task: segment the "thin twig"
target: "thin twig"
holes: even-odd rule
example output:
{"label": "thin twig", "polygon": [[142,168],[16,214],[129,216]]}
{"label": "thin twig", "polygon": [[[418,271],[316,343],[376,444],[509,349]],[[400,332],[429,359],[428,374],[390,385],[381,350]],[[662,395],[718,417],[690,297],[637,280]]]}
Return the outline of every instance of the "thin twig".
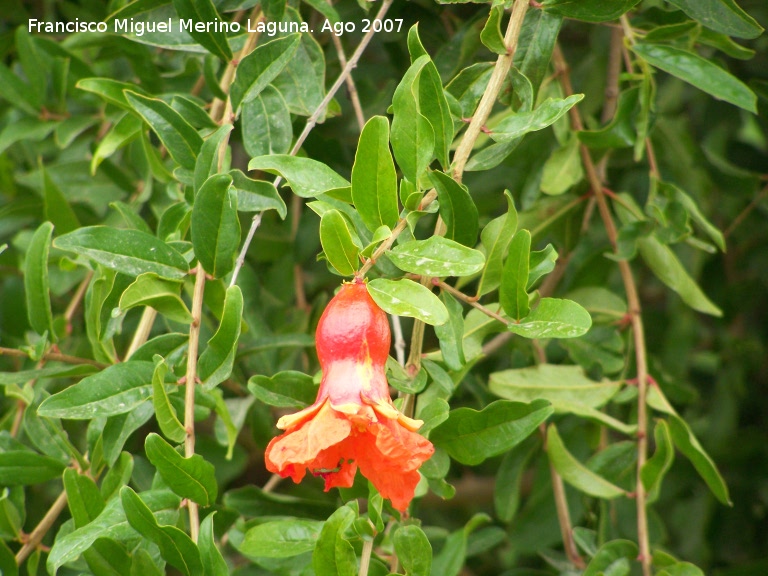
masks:
{"label": "thin twig", "polygon": [[140,321],[130,345],[125,355],[125,360],[128,360],[134,354],[136,350],[146,342],[150,334],[158,312],[153,308],[149,307],[145,307],[142,314]]}
{"label": "thin twig", "polygon": [[373,540],[365,540],[363,543],[360,565],[359,569],[358,576],[367,576],[368,574],[370,563],[373,547]]}
{"label": "thin twig", "polygon": [[394,335],[394,346],[396,358],[401,367],[405,365],[405,355],[406,343],[404,339],[400,317],[392,314],[391,317]]}
{"label": "thin twig", "polygon": [[[357,90],[352,74],[350,73],[345,80],[349,96],[356,118],[360,131],[362,131],[365,123],[365,119]],[[330,34],[341,66],[345,69],[347,61],[341,40],[336,34]]]}
{"label": "thin twig", "polygon": [[66,323],[68,333],[71,332],[71,322],[73,317],[84,297],[94,272],[89,270],[81,282],[71,300],[65,311],[64,316]]}
{"label": "thin twig", "polygon": [[524,17],[529,4],[528,0],[516,0],[513,6],[512,11],[505,35],[504,41],[507,53],[498,57],[490,80],[466,131],[454,155],[453,162],[453,178],[461,183],[465,166],[477,139],[490,114],[510,69],[516,49]]}
{"label": "thin twig", "polygon": [[[647,409],[646,402],[648,369],[641,306],[637,288],[629,262],[625,260],[618,260],[618,265],[626,294],[634,341],[638,388],[638,430],[637,434],[638,448],[636,483],[636,500],[638,539],[640,551],[638,560],[641,562],[644,576],[651,576],[651,565],[652,559],[650,551],[646,504],[646,493],[640,473],[647,459]],[[609,240],[616,252],[618,233],[604,193],[603,186],[587,147],[581,144],[581,158]],[[573,94],[568,67],[560,47],[556,45],[553,54],[553,61],[566,97]],[[573,106],[569,112],[573,129],[579,131],[583,129],[583,123],[577,106]]]}
{"label": "thin twig", "polygon": [[[56,361],[78,365],[91,365],[100,368],[107,368],[109,365],[91,359],[83,358],[55,352],[47,352],[42,356],[42,360],[49,361]],[[15,357],[28,357],[28,355],[25,351],[11,348],[0,347],[0,356],[5,355]]]}
{"label": "thin twig", "polygon": [[16,554],[15,559],[17,566],[21,566],[22,564],[37,547],[52,526],[67,504],[67,496],[66,491],[62,491],[54,502],[51,507],[40,522],[29,535],[26,541],[20,550]]}
{"label": "thin twig", "polygon": [[[195,452],[195,432],[194,423],[195,389],[197,378],[197,366],[200,330],[202,315],[202,308],[206,277],[203,267],[198,263],[196,270],[191,312],[192,320],[190,325],[186,377],[184,425],[186,430],[185,453],[186,457],[191,457]],[[199,519],[197,503],[190,500],[188,504],[190,520],[190,535],[193,541],[197,542],[199,531]]]}
{"label": "thin twig", "polygon": [[747,217],[768,194],[768,186],[764,187],[744,209],[736,217],[723,233],[724,238],[728,238],[733,232]]}
{"label": "thin twig", "polygon": [[[304,129],[297,139],[289,154],[294,155],[298,152],[309,134],[325,111],[327,106],[351,72],[356,66],[365,49],[373,38],[375,26],[371,25],[370,31],[365,34],[341,73],[313,113],[307,120]],[[249,232],[248,237],[244,243],[234,269],[231,282],[233,286],[241,269],[248,249],[253,235]],[[384,0],[374,20],[382,20],[394,0]],[[282,180],[279,175],[274,181],[274,186],[278,187]],[[253,222],[251,227],[255,228]]]}

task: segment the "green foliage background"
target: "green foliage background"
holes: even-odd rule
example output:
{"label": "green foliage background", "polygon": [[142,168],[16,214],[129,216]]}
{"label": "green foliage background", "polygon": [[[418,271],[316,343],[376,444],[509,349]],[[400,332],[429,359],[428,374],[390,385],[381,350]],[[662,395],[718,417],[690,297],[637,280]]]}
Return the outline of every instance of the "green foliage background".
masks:
{"label": "green foliage background", "polygon": [[[122,574],[266,574],[357,574],[374,544],[369,574],[637,574],[742,576],[768,574],[768,449],[765,441],[768,375],[768,45],[768,5],[758,0],[548,1],[528,7],[513,62],[474,145],[463,153],[460,144],[491,75],[510,45],[504,36],[513,3],[393,2],[386,15],[395,30],[375,33],[346,83],[325,109],[317,107],[351,56],[381,3],[224,0],[10,2],[0,5],[0,574]],[[318,377],[313,335],[317,319],[339,283],[363,269],[376,302],[401,320],[411,372],[391,359],[388,376],[404,407],[423,419],[439,452],[427,465],[410,518],[400,518],[360,476],[353,489],[324,493],[319,479],[273,484],[262,457],[278,416],[312,403]],[[28,33],[28,20],[109,22],[110,16],[162,21],[180,17],[306,21],[315,33],[266,35],[201,33],[196,36]],[[638,563],[637,483],[638,347],[648,352],[648,531],[654,565]],[[634,328],[619,262],[629,262],[642,310],[644,338]],[[188,347],[199,329],[198,391],[185,399]],[[567,504],[577,548],[568,552],[555,503]],[[590,165],[619,234],[614,246],[598,203]],[[337,37],[320,30],[325,19],[355,23],[357,29]],[[187,512],[187,499],[200,505],[199,538]],[[310,118],[312,128],[294,158],[288,154]],[[194,455],[181,447],[194,421]],[[358,98],[366,128],[355,118],[354,98]],[[241,270],[234,258],[249,241]],[[455,161],[470,151],[466,172]],[[488,315],[468,302],[476,294]]]}

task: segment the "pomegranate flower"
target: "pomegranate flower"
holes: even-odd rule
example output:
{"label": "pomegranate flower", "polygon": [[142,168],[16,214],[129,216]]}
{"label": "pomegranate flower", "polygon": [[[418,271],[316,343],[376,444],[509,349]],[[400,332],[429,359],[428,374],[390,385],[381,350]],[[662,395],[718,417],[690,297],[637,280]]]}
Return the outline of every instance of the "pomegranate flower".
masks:
{"label": "pomegranate flower", "polygon": [[424,422],[406,417],[395,408],[389,395],[385,369],[391,338],[386,313],[375,304],[361,279],[342,286],[339,292],[329,303],[320,319],[316,333],[316,347],[322,371],[322,379],[316,402],[302,411],[280,418],[276,426],[286,432],[271,441],[266,450],[265,459],[268,470],[299,483],[308,471],[324,478],[326,492],[334,487],[351,487],[358,466],[361,472],[396,509],[405,511],[413,497],[419,478],[418,468],[434,453],[433,445],[416,431]]}

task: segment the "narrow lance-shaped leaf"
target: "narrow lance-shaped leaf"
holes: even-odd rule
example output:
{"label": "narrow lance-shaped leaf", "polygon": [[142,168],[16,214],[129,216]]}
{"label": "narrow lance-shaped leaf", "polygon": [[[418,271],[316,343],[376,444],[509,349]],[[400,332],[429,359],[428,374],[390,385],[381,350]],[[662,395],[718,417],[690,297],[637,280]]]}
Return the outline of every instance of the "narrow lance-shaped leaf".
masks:
{"label": "narrow lance-shaped leaf", "polygon": [[397,163],[406,178],[413,183],[417,182],[419,177],[426,169],[434,155],[435,143],[435,134],[431,124],[420,111],[416,91],[418,89],[419,77],[424,66],[431,62],[428,55],[423,55],[416,59],[403,77],[395,91],[392,102],[394,111],[390,138]]}
{"label": "narrow lance-shaped leaf", "polygon": [[413,240],[399,245],[389,252],[388,256],[396,266],[405,271],[423,275],[439,277],[454,276],[468,276],[477,272],[482,269],[486,259],[480,251],[473,249],[441,236],[432,236],[426,240]]}
{"label": "narrow lance-shaped leaf", "polygon": [[449,320],[445,323],[439,326],[434,326],[435,333],[440,343],[440,347],[444,361],[449,368],[453,370],[460,370],[466,362],[463,349],[464,322],[462,305],[447,291],[441,291],[440,298],[449,313]]}
{"label": "narrow lance-shaped leaf", "polygon": [[229,576],[230,573],[227,564],[215,543],[213,526],[213,522],[216,512],[213,512],[205,517],[200,526],[200,532],[198,542],[203,568],[203,576]]}
{"label": "narrow lance-shaped leaf", "polygon": [[584,466],[567,450],[560,437],[555,424],[550,424],[547,431],[547,451],[551,463],[564,480],[582,492],[598,498],[611,499],[625,494],[624,490],[602,478]]}
{"label": "narrow lance-shaped leaf", "polygon": [[668,420],[670,433],[675,446],[689,459],[717,499],[723,504],[732,505],[729,494],[729,490],[712,459],[702,447],[685,421],[675,414],[670,414]]}
{"label": "narrow lance-shaped leaf", "polygon": [[108,268],[133,276],[137,276],[145,272],[154,272],[163,278],[182,279],[189,273],[189,267],[183,256],[169,245],[150,234],[138,230],[120,229],[103,226],[91,226],[82,228],[56,238],[53,245],[57,248],[86,256]]}
{"label": "narrow lance-shaped leaf", "polygon": [[603,0],[579,0],[579,2],[574,2],[571,0],[544,0],[542,5],[545,11],[587,22],[599,23],[617,19],[628,11],[637,4],[641,0],[614,0],[610,2]]}
{"label": "narrow lance-shaped leaf", "polygon": [[257,95],[278,76],[292,58],[298,47],[301,39],[301,34],[295,33],[265,43],[259,46],[238,63],[236,75],[230,90],[230,97],[233,109],[237,113],[243,101],[252,99]]}
{"label": "narrow lance-shaped leaf", "polygon": [[293,519],[289,520],[279,520],[262,523],[249,529],[238,547],[238,551],[250,558],[287,558],[299,555],[313,550],[324,523],[312,520]]}
{"label": "narrow lance-shaped leaf", "polygon": [[476,243],[478,230],[478,211],[467,188],[443,172],[435,171],[429,173],[430,180],[438,194],[440,216],[444,220],[446,227],[445,237],[470,247],[474,247]]}
{"label": "narrow lance-shaped leaf", "polygon": [[154,367],[151,362],[137,361],[129,361],[113,365],[51,396],[41,403],[37,413],[44,417],[71,419],[90,419],[100,416],[108,416],[130,412],[150,397],[152,393],[152,378]]}
{"label": "narrow lance-shaped leaf", "polygon": [[468,408],[461,408],[451,411],[448,420],[430,432],[430,439],[435,445],[445,449],[458,462],[468,465],[477,465],[487,458],[503,453],[521,442],[537,429],[552,413],[553,409],[548,401],[538,400],[528,404],[499,400],[488,405],[481,412]]}
{"label": "narrow lance-shaped leaf", "polygon": [[229,174],[215,174],[207,179],[196,196],[191,218],[191,236],[195,254],[205,270],[217,278],[223,277],[233,269],[240,240],[240,227],[237,211],[237,193],[230,189],[232,178]]}
{"label": "narrow lance-shaped leaf", "polygon": [[312,565],[316,576],[355,576],[357,572],[357,558],[353,547],[344,537],[344,533],[355,519],[356,514],[349,506],[342,506],[332,514],[324,524],[319,536],[313,552]]}
{"label": "narrow lance-shaped leaf", "polygon": [[250,101],[244,103],[242,109],[241,123],[243,135],[243,144],[248,154],[253,157],[274,154],[282,154],[290,152],[293,130],[289,109],[282,94],[273,86],[269,85]]}
{"label": "narrow lance-shaped leaf", "polygon": [[215,503],[218,490],[214,472],[214,467],[198,454],[186,458],[182,456],[161,437],[154,433],[150,433],[145,440],[145,451],[150,462],[155,466],[165,482],[174,492],[183,498],[188,498],[201,505],[208,506]]}
{"label": "narrow lance-shaped leaf", "polygon": [[359,267],[358,249],[353,239],[346,220],[338,210],[332,209],[322,214],[320,225],[320,239],[324,253],[330,264],[343,276],[353,276]]}
{"label": "narrow lance-shaped leaf", "polygon": [[235,285],[229,287],[226,292],[220,325],[215,333],[208,342],[206,347],[199,360],[198,369],[199,376],[203,383],[204,389],[208,390],[222,382],[230,376],[236,355],[238,341],[240,336],[243,308],[243,296],[239,287]]}
{"label": "narrow lance-shaped leaf", "polygon": [[188,535],[175,526],[160,526],[151,511],[141,499],[130,487],[126,486],[120,492],[120,499],[128,522],[135,530],[157,545],[163,558],[170,564],[176,567],[186,576],[194,576],[202,573],[202,564],[198,548]]}
{"label": "narrow lance-shaped leaf", "polygon": [[54,331],[49,289],[48,266],[48,258],[54,224],[45,221],[34,233],[30,242],[25,259],[24,270],[24,283],[28,316],[31,327],[40,335],[48,331],[49,338],[55,341],[56,336]]}
{"label": "narrow lance-shaped leaf", "polygon": [[287,208],[285,202],[279,194],[273,183],[262,180],[255,180],[248,177],[240,170],[235,169],[228,172],[232,178],[232,185],[237,193],[237,207],[240,212],[261,212],[272,209],[276,210],[279,216],[284,220],[287,214]]}
{"label": "narrow lance-shaped leaf", "polygon": [[504,11],[504,6],[492,6],[488,19],[481,32],[480,37],[482,43],[491,51],[497,54],[505,54],[507,52],[500,26],[501,21]]}
{"label": "narrow lance-shaped leaf", "polygon": [[57,234],[62,234],[70,232],[80,227],[80,222],[68,200],[57,185],[53,181],[48,171],[41,161],[40,166],[43,183],[45,218],[53,224]]}
{"label": "narrow lance-shaped leaf", "polygon": [[508,256],[503,268],[500,290],[500,303],[505,312],[515,320],[519,320],[526,317],[530,311],[529,298],[526,288],[528,282],[531,236],[529,230],[520,230],[513,236],[509,249]]}
{"label": "narrow lance-shaped leaf", "polygon": [[647,492],[647,501],[651,503],[658,499],[662,482],[664,477],[670,468],[674,460],[674,447],[668,424],[663,420],[659,419],[656,423],[654,430],[654,437],[656,449],[652,457],[648,459],[642,468],[641,473],[641,479]]}
{"label": "narrow lance-shaped leaf", "polygon": [[[189,35],[210,52],[225,61],[231,60],[233,55],[227,39],[226,33],[216,27],[205,26],[203,31],[193,25],[189,30]],[[172,0],[177,13],[181,19],[190,20],[194,23],[214,23],[220,20],[218,12],[211,0]]]}
{"label": "narrow lance-shaped leaf", "polygon": [[132,107],[147,123],[157,135],[173,159],[180,165],[189,170],[194,170],[197,157],[203,142],[196,130],[175,110],[162,100],[146,97],[126,89],[125,96]]}
{"label": "narrow lance-shaped leaf", "polygon": [[653,44],[636,44],[630,48],[642,58],[652,65],[685,81],[716,98],[728,102],[753,113],[757,113],[757,97],[751,89],[734,76],[719,66],[697,54],[672,46]]}
{"label": "narrow lance-shaped leaf", "polygon": [[155,273],[148,272],[140,275],[123,293],[120,298],[119,308],[122,312],[135,307],[142,306],[150,306],[169,319],[177,322],[186,323],[191,323],[191,315],[180,295],[181,283],[162,279]]}
{"label": "narrow lance-shaped leaf", "polygon": [[521,137],[530,132],[540,130],[553,124],[572,108],[576,104],[584,98],[584,94],[575,94],[563,99],[557,99],[549,98],[543,102],[532,111],[518,113],[507,117],[494,127],[489,135],[495,142],[507,142]]}
{"label": "narrow lance-shaped leaf", "polygon": [[367,284],[370,295],[379,306],[390,314],[416,318],[428,324],[437,325],[445,323],[448,319],[448,313],[444,305],[432,291],[421,285],[408,279],[396,281],[379,278],[371,281]]}
{"label": "narrow lance-shaped leaf", "polygon": [[528,338],[573,338],[581,336],[587,332],[592,324],[591,315],[581,306],[572,300],[553,298],[542,298],[536,308],[519,322],[515,322],[508,325],[509,330],[521,336]]}
{"label": "narrow lance-shaped leaf", "polygon": [[233,128],[232,124],[224,124],[204,140],[201,148],[194,171],[194,187],[196,194],[211,175],[218,173],[218,163],[220,156],[220,148],[222,144],[227,138]]}
{"label": "narrow lance-shaped leaf", "polygon": [[66,466],[61,461],[26,450],[12,450],[0,453],[0,486],[12,486],[38,484],[60,477]]}
{"label": "narrow lance-shaped leaf", "polygon": [[763,27],[732,0],[668,0],[670,4],[678,7],[688,15],[707,27],[723,34],[740,38],[757,38],[763,31]]}
{"label": "narrow lance-shaped leaf", "polygon": [[385,116],[373,116],[365,125],[360,136],[351,175],[352,197],[355,205],[368,230],[373,231],[383,225],[394,227],[399,218],[397,199],[397,181],[395,167],[389,148],[389,122]]}
{"label": "narrow lance-shaped leaf", "polygon": [[396,553],[399,560],[405,570],[406,575],[411,576],[429,576],[432,565],[432,547],[427,537],[421,528],[415,525],[409,525],[398,528],[394,536],[394,544]]}
{"label": "narrow lance-shaped leaf", "polygon": [[496,289],[501,284],[503,265],[503,258],[517,227],[517,212],[514,205],[514,201],[509,191],[505,190],[504,194],[508,205],[507,213],[489,222],[481,232],[481,241],[486,253],[486,263],[478,285],[478,296],[484,295]]}
{"label": "narrow lance-shaped leaf", "polygon": [[308,158],[285,155],[272,155],[253,158],[249,163],[248,170],[262,170],[280,175],[287,181],[296,195],[305,198],[311,198],[330,191],[349,187],[350,183],[326,165],[318,161]]}
{"label": "narrow lance-shaped leaf", "polygon": [[186,429],[180,421],[174,409],[169,400],[168,394],[165,389],[165,377],[168,371],[168,364],[159,356],[155,356],[155,366],[152,379],[153,397],[153,404],[157,421],[161,431],[170,440],[177,443],[184,442],[187,434]]}

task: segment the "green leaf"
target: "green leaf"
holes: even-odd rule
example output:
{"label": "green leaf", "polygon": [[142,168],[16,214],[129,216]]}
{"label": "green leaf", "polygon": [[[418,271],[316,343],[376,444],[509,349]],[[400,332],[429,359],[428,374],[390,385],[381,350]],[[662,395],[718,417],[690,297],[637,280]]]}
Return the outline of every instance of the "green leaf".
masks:
{"label": "green leaf", "polygon": [[489,222],[481,232],[481,241],[486,254],[486,264],[479,281],[477,295],[482,296],[496,289],[502,282],[503,259],[517,226],[517,213],[511,193],[506,189],[504,194],[507,201],[508,209],[507,213]]}
{"label": "green leaf", "polygon": [[585,309],[575,302],[566,299],[542,298],[537,306],[533,311],[520,321],[509,325],[508,330],[526,338],[572,338],[581,336],[587,332],[591,326],[592,322],[590,315]]}
{"label": "green leaf", "polygon": [[597,381],[589,379],[580,366],[567,365],[540,364],[532,367],[505,370],[493,373],[489,376],[489,388],[491,392],[505,399],[521,402],[530,402],[537,399],[545,399],[554,405],[575,403],[594,408],[598,408],[606,404],[621,388],[621,383],[607,380]]}
{"label": "green leaf", "polygon": [[237,113],[242,103],[254,98],[272,82],[282,71],[295,54],[301,39],[301,34],[295,33],[265,43],[258,46],[247,56],[238,63],[236,74],[230,90],[230,97],[233,110]]}
{"label": "green leaf", "polygon": [[40,169],[43,180],[44,206],[44,217],[53,224],[58,234],[62,234],[70,232],[80,227],[80,223],[68,200],[61,191],[58,186],[54,183],[45,167],[41,161]]}
{"label": "green leaf", "polygon": [[202,576],[229,576],[230,573],[227,564],[220,551],[216,546],[214,538],[214,527],[213,522],[216,512],[211,512],[201,523],[198,544],[199,549],[203,566],[203,571]]}
{"label": "green leaf", "polygon": [[200,357],[198,367],[198,373],[205,390],[209,390],[225,380],[231,373],[237,351],[237,346],[240,335],[243,309],[243,296],[239,287],[235,285],[227,288],[220,325],[214,335],[210,338],[204,351]]}
{"label": "green leaf", "polygon": [[196,256],[207,272],[217,278],[221,278],[233,270],[240,241],[240,225],[237,213],[237,193],[231,189],[232,177],[228,174],[215,174],[207,179],[198,192],[193,206],[191,218],[191,237]]}
{"label": "green leaf", "polygon": [[151,307],[171,320],[182,323],[189,324],[192,319],[188,309],[180,296],[180,291],[182,286],[179,282],[164,280],[154,273],[149,272],[139,275],[136,279],[123,293],[120,298],[119,307],[121,311],[126,311],[134,307],[143,306]]}
{"label": "green leaf", "polygon": [[317,388],[311,376],[297,371],[282,371],[271,377],[256,375],[250,378],[247,385],[250,392],[259,400],[269,405],[284,408],[304,408],[313,403],[317,394]]}
{"label": "green leaf", "polygon": [[168,487],[181,497],[189,499],[203,506],[208,506],[215,503],[218,489],[213,465],[208,462],[199,454],[195,454],[187,458],[183,457],[161,437],[154,433],[150,433],[145,440],[145,450],[148,459],[156,468]]}
{"label": "green leaf", "polygon": [[638,548],[636,543],[626,540],[613,540],[602,545],[591,560],[582,576],[606,576],[614,574],[621,565],[625,563],[629,569],[629,564],[627,561],[635,562],[638,555]]}
{"label": "green leaf", "polygon": [[316,576],[357,576],[357,558],[353,547],[344,537],[344,533],[356,518],[356,513],[349,506],[342,506],[332,514],[324,524],[316,543],[312,557],[312,565]]}
{"label": "green leaf", "polygon": [[666,474],[669,470],[674,460],[674,447],[673,442],[668,424],[663,420],[657,420],[654,430],[654,437],[656,449],[652,457],[647,460],[643,466],[641,472],[641,479],[647,492],[647,501],[651,503],[657,500],[659,495],[663,479]]}
{"label": "green leaf", "polygon": [[[127,522],[120,499],[116,498],[110,501],[106,507],[96,519],[85,526],[63,536],[59,533],[49,554],[47,562],[47,569],[50,574],[55,574],[58,568],[74,560],[91,547],[98,538],[111,538],[118,540],[135,539],[136,533]],[[155,490],[142,493],[144,501],[151,511],[155,513],[168,510],[177,511],[180,502],[179,498],[168,490]]]}
{"label": "green leaf", "polygon": [[132,455],[126,452],[122,452],[115,462],[109,463],[111,467],[102,480],[100,491],[103,501],[108,502],[118,493],[119,489],[130,481],[134,466],[134,461]]}
{"label": "green leaf", "polygon": [[125,95],[132,108],[142,117],[157,135],[173,159],[184,168],[194,171],[197,157],[203,142],[196,130],[177,112],[162,100],[146,97],[126,89]]}
{"label": "green leaf", "polygon": [[670,566],[667,566],[655,574],[658,576],[704,576],[704,572],[698,567],[688,562],[678,562]]}
{"label": "green leaf", "polygon": [[253,99],[243,104],[241,122],[243,133],[243,143],[247,153],[252,157],[275,154],[284,154],[289,152],[293,135],[293,131],[289,109],[281,93],[270,84]]}
{"label": "green leaf", "polygon": [[583,179],[584,175],[580,153],[580,146],[578,138],[572,137],[564,146],[554,151],[545,162],[540,185],[542,192],[553,196],[563,194]]}
{"label": "green leaf", "polygon": [[128,100],[126,96],[126,90],[144,96],[150,95],[137,85],[108,78],[98,78],[85,78],[80,80],[76,85],[77,88],[97,95],[104,101],[129,111],[133,111],[132,105]]}
{"label": "green leaf", "polygon": [[521,442],[537,429],[553,412],[553,408],[547,401],[539,400],[528,404],[499,400],[488,405],[481,412],[468,408],[459,408],[452,411],[447,421],[435,428],[430,435],[430,439],[434,444],[446,450],[452,458],[463,464],[470,465],[477,465],[487,458],[501,454]]}
{"label": "green leaf", "polygon": [[725,239],[722,232],[715,226],[711,223],[701,211],[698,204],[693,199],[674,184],[658,181],[657,184],[659,192],[663,193],[670,200],[680,203],[693,221],[717,246],[721,251],[725,252],[726,248]]}
{"label": "green leaf", "polygon": [[392,100],[393,118],[390,137],[395,158],[404,176],[413,183],[418,182],[418,178],[422,175],[434,156],[436,139],[435,132],[430,121],[420,112],[418,95],[419,83],[419,77],[422,71],[431,61],[428,55],[423,55],[416,59],[406,72],[395,90]]}
{"label": "green leaf", "polygon": [[[211,0],[173,0],[173,5],[180,19],[190,20],[194,23],[214,23],[220,21],[219,13]],[[212,31],[209,26],[204,26],[204,30],[200,31],[193,25],[188,31],[189,35],[211,53],[226,61],[232,60],[233,55],[225,32],[214,26]]]}
{"label": "green leaf", "polygon": [[21,385],[33,379],[76,377],[91,374],[97,370],[96,367],[88,365],[56,365],[48,364],[43,368],[26,370],[22,370],[14,372],[0,372],[0,386],[11,385]]}
{"label": "green leaf", "polygon": [[669,3],[681,9],[689,16],[709,28],[729,36],[751,39],[760,36],[764,29],[758,22],[743,10],[732,0],[669,0]]}
{"label": "green leaf", "polygon": [[81,528],[96,519],[104,511],[105,504],[98,487],[90,477],[80,474],[72,468],[64,470],[63,479],[64,487],[67,494],[67,503],[76,528]]}
{"label": "green leaf", "polygon": [[133,276],[137,276],[146,272],[153,272],[164,278],[173,279],[182,279],[189,273],[189,267],[183,256],[166,243],[147,233],[136,230],[114,228],[103,226],[91,226],[82,228],[56,238],[53,245],[57,248],[85,256],[106,267]]}
{"label": "green leaf", "polygon": [[406,576],[429,576],[432,565],[432,547],[427,537],[421,528],[415,525],[409,525],[398,528],[394,535],[394,544],[397,557],[405,571]]}
{"label": "green leaf", "polygon": [[575,94],[563,99],[548,98],[532,111],[522,112],[508,116],[493,128],[489,136],[496,142],[508,142],[519,138],[530,132],[541,130],[555,123],[577,103],[584,98],[584,94]]}
{"label": "green leaf", "polygon": [[481,270],[485,263],[485,258],[481,252],[440,236],[432,236],[426,240],[413,240],[399,245],[388,252],[387,256],[397,267],[404,271],[423,275],[439,277],[454,276],[468,276]]}
{"label": "green leaf", "polygon": [[712,492],[721,503],[732,506],[728,488],[713,461],[702,447],[685,421],[675,414],[670,414],[668,420],[671,437],[676,447],[689,459]]}
{"label": "green leaf", "polygon": [[242,542],[238,547],[238,551],[249,558],[286,558],[299,555],[313,550],[322,529],[324,523],[319,521],[292,519],[266,522],[252,527],[246,532]]}
{"label": "green leaf", "polygon": [[366,122],[360,136],[351,175],[352,197],[355,205],[368,230],[373,231],[383,225],[394,227],[399,219],[399,213],[397,201],[397,181],[395,167],[389,148],[389,123],[386,117],[374,116]]}
{"label": "green leaf", "polygon": [[438,195],[440,215],[445,223],[446,227],[445,237],[470,247],[474,247],[476,243],[478,230],[478,211],[466,187],[441,171],[431,171],[429,175],[430,181],[437,191]]}
{"label": "green leaf", "polygon": [[248,170],[262,170],[280,175],[287,181],[296,195],[305,198],[311,198],[337,189],[349,187],[350,183],[326,165],[313,159],[286,155],[271,155],[254,158],[249,162]]}
{"label": "green leaf", "polygon": [[132,489],[126,486],[120,490],[120,498],[128,522],[135,530],[157,545],[163,558],[170,564],[176,567],[186,576],[195,576],[202,574],[203,568],[199,550],[195,544],[187,534],[174,526],[160,526],[150,509]]}
{"label": "green leaf", "polygon": [[43,418],[36,413],[40,403],[48,394],[37,394],[39,400],[30,404],[24,412],[23,421],[23,429],[30,441],[38,450],[44,454],[65,462],[75,460],[84,465],[85,461],[82,456],[70,441],[67,433],[58,419]]}
{"label": "green leaf", "polygon": [[424,67],[419,77],[419,98],[418,103],[420,113],[425,117],[432,127],[435,142],[434,149],[435,156],[443,169],[446,170],[450,167],[449,152],[453,139],[454,131],[454,125],[450,109],[442,84],[440,75],[434,63],[430,60]]}
{"label": "green leaf", "polygon": [[27,313],[30,325],[34,331],[41,335],[47,332],[50,339],[56,341],[51,307],[48,268],[48,260],[53,228],[53,223],[45,222],[37,228],[30,241],[25,258],[23,273]]}
{"label": "green leaf", "polygon": [[90,165],[90,171],[91,175],[95,174],[97,169],[104,159],[108,158],[121,148],[124,147],[139,136],[143,129],[143,123],[141,119],[135,115],[127,112],[118,122],[113,125],[101,141],[93,154]]}
{"label": "green leaf", "polygon": [[26,450],[10,450],[0,453],[0,486],[12,486],[38,484],[60,477],[66,466],[60,460],[45,456]]}
{"label": "green leaf", "polygon": [[558,254],[552,245],[548,244],[543,250],[531,252],[529,262],[529,274],[526,289],[530,290],[540,278],[554,270]]}
{"label": "green leaf", "polygon": [[599,498],[610,499],[625,495],[625,491],[591,471],[577,460],[565,447],[554,424],[550,424],[547,433],[547,451],[550,461],[555,469],[565,481],[584,493]]}
{"label": "green leaf", "polygon": [[243,212],[261,212],[272,209],[276,210],[282,219],[285,219],[287,212],[287,207],[274,185],[270,182],[248,178],[242,171],[235,169],[228,172],[232,178],[232,185],[237,193],[237,210]]}
{"label": "green leaf", "polygon": [[358,256],[359,248],[355,243],[347,221],[338,210],[332,209],[322,214],[320,225],[320,239],[324,253],[329,263],[343,276],[350,276],[354,275],[360,264]]}
{"label": "green leaf", "polygon": [[629,147],[634,145],[638,135],[636,126],[641,93],[641,88],[631,88],[621,92],[618,97],[617,109],[612,120],[605,126],[597,130],[584,130],[577,133],[579,141],[592,149],[619,148]]}
{"label": "green leaf", "polygon": [[161,431],[170,440],[177,443],[185,442],[187,434],[186,429],[178,418],[175,410],[171,404],[164,384],[166,375],[168,372],[168,366],[166,362],[158,356],[156,361],[152,379],[153,395],[153,404],[157,421]]}
{"label": "green leaf", "polygon": [[109,416],[131,412],[152,395],[152,378],[154,367],[151,362],[129,361],[113,365],[55,394],[43,401],[38,410],[39,415],[51,418],[78,419],[90,419],[101,416]]}
{"label": "green leaf", "polygon": [[469,117],[473,114],[488,83],[494,67],[492,63],[486,62],[472,64],[460,71],[450,82],[446,87],[446,91],[457,100],[461,108],[462,117]]}
{"label": "green leaf", "polygon": [[513,237],[509,249],[509,253],[503,268],[501,285],[499,293],[501,305],[505,312],[514,319],[519,321],[528,316],[530,311],[529,298],[526,288],[528,283],[531,236],[529,230],[519,230]]}
{"label": "green leaf", "polygon": [[446,291],[441,291],[440,298],[449,312],[449,321],[439,326],[434,327],[435,333],[440,343],[440,348],[443,360],[448,367],[453,370],[460,370],[466,362],[463,349],[464,320],[462,306],[451,294]]}
{"label": "green leaf", "polygon": [[40,102],[31,102],[27,95],[30,90],[27,84],[23,81],[4,64],[0,63],[0,98],[6,99],[6,101],[31,115],[36,117],[39,113]]}
{"label": "green leaf", "polygon": [[450,318],[444,305],[432,291],[422,285],[407,279],[396,281],[379,278],[370,281],[367,285],[369,293],[376,303],[380,307],[390,314],[415,318],[431,325],[441,325]]}
{"label": "green leaf", "polygon": [[638,44],[631,47],[634,52],[653,66],[675,76],[709,94],[717,99],[725,101],[756,114],[757,97],[751,89],[735,77],[719,66],[694,53],[672,46],[652,44]]}
{"label": "green leaf", "polygon": [[[310,116],[320,105],[325,95],[325,73],[326,65],[323,50],[311,34],[302,34],[298,47],[283,70],[272,82],[273,86],[282,94],[291,113],[304,116]],[[298,24],[302,22],[301,16],[295,8],[287,6],[284,20]],[[318,120],[324,122],[327,110],[323,110]]]}
{"label": "green leaf", "polygon": [[505,455],[500,464],[496,474],[494,494],[494,506],[497,516],[502,522],[509,524],[514,518],[519,508],[522,491],[522,481],[531,457],[541,449],[539,439],[532,435],[529,439],[520,444]]}
{"label": "green leaf", "polygon": [[227,139],[233,128],[232,124],[224,124],[204,140],[197,161],[194,171],[194,190],[197,193],[210,176],[218,173],[219,169],[220,148]]}
{"label": "green leaf", "polygon": [[492,7],[487,21],[480,34],[481,42],[493,53],[502,55],[508,53],[504,42],[504,38],[500,27],[501,21],[504,11],[504,7],[499,5]]}
{"label": "green leaf", "polygon": [[680,295],[684,302],[694,309],[704,313],[719,317],[722,316],[722,312],[703,292],[686,270],[670,247],[662,243],[653,236],[638,239],[637,244],[638,250],[643,259],[656,276],[671,289]]}
{"label": "green leaf", "polygon": [[5,126],[0,133],[0,155],[4,152],[11,146],[17,142],[22,141],[41,141],[48,137],[51,132],[55,129],[58,123],[50,121],[43,121],[36,118],[23,118]]}
{"label": "green leaf", "polygon": [[596,23],[614,20],[618,18],[633,8],[641,0],[614,0],[607,2],[604,0],[579,0],[577,3],[572,0],[544,0],[542,6],[546,11],[566,17],[584,21]]}

